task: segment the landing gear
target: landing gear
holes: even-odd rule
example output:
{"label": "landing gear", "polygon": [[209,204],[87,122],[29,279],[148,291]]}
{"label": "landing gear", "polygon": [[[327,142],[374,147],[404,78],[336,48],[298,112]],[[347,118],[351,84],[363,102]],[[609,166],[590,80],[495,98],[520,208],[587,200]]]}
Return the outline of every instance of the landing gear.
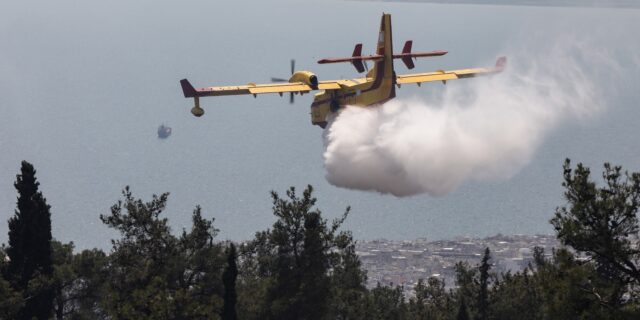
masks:
{"label": "landing gear", "polygon": [[194,98],[194,106],[191,110],[191,112],[194,116],[199,117],[200,117],[204,114],[204,110],[200,107],[199,102],[199,97],[197,96],[195,97]]}

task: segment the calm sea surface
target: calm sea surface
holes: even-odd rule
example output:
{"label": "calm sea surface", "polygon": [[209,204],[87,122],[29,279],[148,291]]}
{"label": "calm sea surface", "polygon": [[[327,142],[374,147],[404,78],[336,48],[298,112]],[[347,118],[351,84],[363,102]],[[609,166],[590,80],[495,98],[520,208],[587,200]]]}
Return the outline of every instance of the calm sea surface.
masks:
{"label": "calm sea surface", "polygon": [[[312,184],[326,218],[338,217],[347,205],[354,207],[346,225],[358,239],[410,239],[424,236],[432,240],[459,236],[484,236],[497,233],[553,233],[548,221],[562,201],[561,166],[566,156],[585,163],[598,172],[606,160],[634,171],[640,171],[640,146],[638,140],[640,116],[638,63],[640,10],[419,4],[411,3],[320,1],[79,1],[1,1],[0,5],[0,242],[7,242],[7,219],[14,213],[16,194],[13,184],[23,158],[35,164],[43,192],[52,208],[54,238],[75,242],[79,248],[107,247],[114,234],[98,221],[120,197],[123,186],[130,185],[135,195],[147,199],[154,193],[171,192],[167,214],[176,232],[190,225],[191,212],[198,203],[207,217],[215,217],[221,239],[244,240],[273,223],[269,193]],[[187,76],[196,86],[266,82],[272,76],[287,77],[290,58],[297,58],[298,68],[315,70],[321,79],[352,77],[355,73],[349,65],[318,66],[314,62],[321,57],[349,55],[355,43],[362,42],[366,51],[374,48],[381,12],[391,12],[396,49],[407,39],[414,39],[414,50],[449,50],[447,57],[417,62],[418,71],[487,65],[515,44],[526,43],[541,53],[560,34],[574,34],[587,38],[593,35],[620,62],[615,83],[605,82],[607,109],[595,118],[565,122],[550,133],[530,164],[509,181],[469,182],[450,195],[437,198],[424,195],[401,199],[386,195],[339,189],[328,184],[324,179],[322,130],[309,124],[309,95],[299,97],[294,105],[276,95],[254,99],[249,96],[203,99],[206,116],[196,119],[189,112],[192,102],[183,98],[177,81]],[[443,88],[426,86],[399,90],[399,97],[421,96]],[[162,122],[174,128],[171,138],[159,141],[155,131]]]}

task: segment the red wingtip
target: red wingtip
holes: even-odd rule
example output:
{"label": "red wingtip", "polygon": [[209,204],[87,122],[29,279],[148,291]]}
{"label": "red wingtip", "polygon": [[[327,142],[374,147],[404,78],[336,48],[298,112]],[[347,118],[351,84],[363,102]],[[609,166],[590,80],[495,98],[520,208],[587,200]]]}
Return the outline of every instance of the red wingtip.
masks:
{"label": "red wingtip", "polygon": [[503,57],[498,58],[496,62],[495,68],[500,71],[503,71],[506,67],[507,63],[507,59],[504,55]]}
{"label": "red wingtip", "polygon": [[180,82],[185,98],[188,98],[197,96],[197,92],[187,79],[182,79]]}

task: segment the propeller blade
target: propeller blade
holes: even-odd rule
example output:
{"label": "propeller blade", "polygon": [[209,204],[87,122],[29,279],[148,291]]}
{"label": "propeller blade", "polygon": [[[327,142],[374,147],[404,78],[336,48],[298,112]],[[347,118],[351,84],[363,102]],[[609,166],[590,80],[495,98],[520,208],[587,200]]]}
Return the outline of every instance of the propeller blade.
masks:
{"label": "propeller blade", "polygon": [[[271,77],[271,81],[274,82],[289,82],[289,79],[280,78],[276,77]],[[295,71],[295,59],[291,59],[290,61],[291,69],[291,75],[293,75]]]}
{"label": "propeller blade", "polygon": [[364,61],[363,60],[365,69],[368,73],[369,70],[368,65],[366,61],[367,60]]}
{"label": "propeller blade", "polygon": [[290,92],[290,104],[293,104],[294,102],[294,93],[292,92]]}

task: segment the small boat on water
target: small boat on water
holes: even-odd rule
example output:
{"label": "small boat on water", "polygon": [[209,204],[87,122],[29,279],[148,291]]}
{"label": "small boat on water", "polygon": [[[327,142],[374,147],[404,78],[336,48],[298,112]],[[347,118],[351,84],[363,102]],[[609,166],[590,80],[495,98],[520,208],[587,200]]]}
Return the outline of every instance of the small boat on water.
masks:
{"label": "small boat on water", "polygon": [[159,126],[158,131],[158,138],[162,139],[166,139],[167,138],[171,135],[172,131],[171,127],[166,126],[163,124]]}

